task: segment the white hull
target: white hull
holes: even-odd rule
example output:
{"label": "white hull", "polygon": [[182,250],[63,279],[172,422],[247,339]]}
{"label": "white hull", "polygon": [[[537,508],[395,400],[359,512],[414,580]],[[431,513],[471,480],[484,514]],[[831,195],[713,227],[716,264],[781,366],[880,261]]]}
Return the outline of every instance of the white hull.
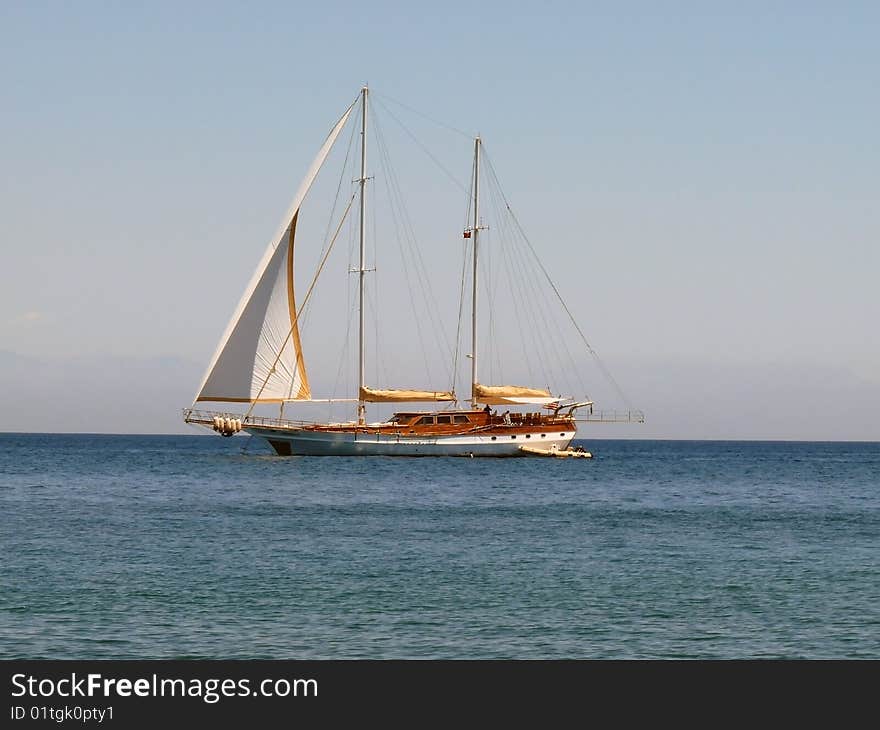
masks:
{"label": "white hull", "polygon": [[575,431],[553,434],[537,432],[512,436],[451,435],[447,436],[415,437],[348,432],[338,432],[307,430],[279,430],[248,427],[247,432],[266,439],[279,454],[293,455],[332,456],[418,456],[501,457],[526,456],[519,447],[526,444],[535,448],[551,450],[555,444],[557,450],[565,450],[575,436]]}

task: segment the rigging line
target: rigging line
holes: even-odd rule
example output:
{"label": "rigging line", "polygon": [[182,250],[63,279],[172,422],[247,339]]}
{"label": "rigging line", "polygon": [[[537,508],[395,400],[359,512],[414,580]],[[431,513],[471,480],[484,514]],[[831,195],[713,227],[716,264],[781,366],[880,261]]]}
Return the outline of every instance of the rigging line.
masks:
{"label": "rigging line", "polygon": [[461,346],[461,340],[462,320],[466,280],[467,265],[468,257],[467,253],[468,249],[467,242],[464,247],[464,255],[462,259],[461,285],[459,298],[458,321],[456,335],[452,379],[452,392],[456,393],[457,380],[458,376],[458,363]]}
{"label": "rigging line", "polygon": [[396,197],[396,202],[399,207],[403,229],[407,238],[414,264],[414,269],[420,284],[430,297],[433,306],[429,307],[425,304],[429,318],[436,331],[441,332],[446,348],[450,353],[452,349],[442,319],[436,314],[438,310],[437,299],[434,294],[431,279],[427,274],[428,269],[421,254],[421,249],[418,245],[417,238],[405,204],[401,187],[390,158],[390,154],[383,132],[378,124],[378,120],[375,120],[377,135],[381,137],[381,144],[384,150],[386,164],[389,178]]}
{"label": "rigging line", "polygon": [[[488,340],[486,344],[486,356],[485,360],[489,365],[489,372],[490,382],[497,383],[503,382],[506,375],[501,364],[497,322],[496,318],[498,295],[498,274],[495,263],[495,250],[497,246],[494,242],[493,229],[486,225],[482,234],[480,265],[480,275],[486,295],[488,314]],[[482,225],[487,218],[494,221],[494,207],[487,198],[484,186],[481,201],[484,204],[478,225]],[[490,190],[488,198],[492,198]]]}
{"label": "rigging line", "polygon": [[497,345],[496,326],[496,283],[493,279],[493,248],[490,244],[490,229],[484,232],[483,246],[481,247],[483,254],[479,261],[481,276],[486,293],[486,299],[488,303],[488,319],[487,358],[490,368],[490,382],[500,382],[503,378],[504,374],[499,357],[499,349]]}
{"label": "rigging line", "polygon": [[[370,215],[373,231],[372,246],[371,250],[373,258],[372,286],[366,288],[368,312],[373,314],[374,331],[373,335],[374,355],[374,367],[377,375],[381,374],[384,365],[380,361],[380,330],[379,325],[382,318],[378,293],[380,289],[378,260],[378,215]],[[376,201],[377,195],[377,185],[370,185],[368,193],[370,200],[370,211],[377,211]]]}
{"label": "rigging line", "polygon": [[[353,359],[349,357],[351,342],[351,329],[357,309],[357,299],[354,295],[355,287],[352,277],[348,276],[346,280],[346,309],[349,313],[347,320],[345,335],[343,339],[337,374],[333,387],[332,396],[337,394],[340,382],[344,377],[347,383],[346,388],[346,394],[353,392],[352,387],[353,380],[351,367]],[[348,254],[346,268],[347,272],[353,268],[355,230],[354,219],[350,217],[348,228]],[[352,196],[356,196],[358,191],[355,182],[351,182]],[[344,376],[343,369],[347,369]]]}
{"label": "rigging line", "polygon": [[[461,285],[454,357],[453,376],[453,382],[457,384],[459,354],[462,348],[462,328],[466,287],[470,280],[470,272],[468,264],[472,257],[471,248],[473,242],[468,236],[465,240],[462,252],[462,264]],[[471,207],[474,201],[474,188],[476,172],[476,160],[475,158],[471,167],[470,182],[470,188],[467,192],[465,217],[462,230],[467,231],[470,224]],[[453,386],[453,393],[457,392]]]}
{"label": "rigging line", "polygon": [[538,342],[540,350],[557,358],[542,358],[545,379],[562,387],[552,363],[561,361],[556,343],[551,336],[551,331],[542,305],[544,301],[545,293],[536,283],[533,276],[528,275],[527,268],[516,247],[516,236],[511,236],[510,223],[503,206],[499,200],[498,180],[490,178],[489,188],[493,202],[499,210],[499,228],[506,239],[513,266],[510,272],[519,272],[519,276],[513,285],[514,291],[522,293],[525,307],[530,319],[534,338]]}
{"label": "rigging line", "polygon": [[[533,371],[531,358],[526,358],[526,364],[531,380],[534,384],[556,382],[551,366],[552,358],[548,357],[550,349],[544,340],[545,331],[538,321],[535,307],[534,294],[530,290],[531,278],[524,273],[520,260],[516,256],[515,248],[510,245],[509,224],[504,215],[499,215],[499,231],[504,240],[502,248],[510,285],[511,297],[524,325],[521,329],[530,335],[530,347],[539,354],[536,365],[537,369]],[[492,186],[487,185],[493,196],[493,201],[497,202],[497,193]],[[527,350],[525,337],[520,337],[523,349]],[[499,210],[503,209],[500,205]]]}
{"label": "rigging line", "polygon": [[[371,218],[373,226],[373,245],[372,249],[373,259],[373,286],[366,289],[366,304],[368,313],[373,316],[374,329],[373,344],[373,357],[374,377],[378,380],[384,378],[384,382],[388,382],[388,370],[382,354],[389,348],[384,346],[384,342],[380,342],[380,331],[384,333],[385,330],[380,330],[380,321],[382,317],[381,307],[382,299],[378,296],[381,290],[379,278],[380,274],[378,262],[379,255],[378,240],[378,215],[373,214]],[[373,184],[370,188],[371,202],[371,210],[377,211],[378,186]],[[374,129],[378,129],[373,118]]]}
{"label": "rigging line", "polygon": [[[498,370],[494,369],[497,363],[497,353],[495,327],[495,282],[492,276],[493,271],[492,248],[490,240],[490,230],[487,226],[482,233],[480,244],[480,254],[478,264],[480,268],[479,282],[481,282],[487,304],[488,315],[487,328],[487,336],[485,340],[480,340],[481,345],[485,344],[485,358],[480,359],[488,363],[489,367],[490,382],[500,382],[495,378],[501,378],[503,374],[499,365]],[[484,221],[486,216],[480,215],[480,222]]]}
{"label": "rigging line", "polygon": [[553,363],[559,360],[559,353],[553,340],[549,336],[551,332],[543,306],[545,294],[529,271],[516,245],[517,241],[516,233],[512,228],[503,203],[500,199],[499,184],[496,176],[491,173],[495,172],[490,168],[489,183],[488,187],[499,212],[499,226],[507,243],[505,247],[510,255],[510,271],[513,290],[521,295],[530,325],[533,338],[540,352],[545,353],[545,357],[541,359],[544,380],[560,385]]}
{"label": "rigging line", "polygon": [[328,220],[324,238],[324,246],[327,245],[332,227],[333,214],[335,213],[344,179],[347,177],[346,172],[349,162],[351,153],[353,146],[353,142],[357,126],[352,123],[349,140],[338,183],[335,195],[331,209],[331,214]]}
{"label": "rigging line", "polygon": [[257,394],[245,415],[245,419],[250,416],[266,385],[274,372],[277,365],[286,346],[292,335],[294,327],[298,324],[298,320],[310,297],[336,240],[354,201],[356,196],[354,194],[350,200],[341,220],[326,252],[320,263],[306,294],[304,298],[303,303],[297,313],[273,363]]}
{"label": "rigging line", "polygon": [[[471,237],[473,233],[466,233],[470,229],[471,210],[474,200],[474,189],[476,170],[476,157],[471,165],[470,186],[466,196],[465,215],[462,230],[465,234],[462,255],[462,270],[457,331],[456,351],[455,356],[457,362],[459,351],[463,350],[462,335],[462,329],[464,308],[465,288],[469,283],[471,273],[468,266],[473,257],[472,247],[473,243]],[[454,377],[458,377],[457,369]]]}
{"label": "rigging line", "polygon": [[[520,304],[519,297],[515,296],[515,288],[516,282],[511,267],[510,258],[505,245],[500,245],[501,253],[501,258],[507,273],[507,281],[509,289],[511,293],[511,297],[517,322],[527,322],[527,316],[520,311]],[[529,355],[525,337],[522,336],[517,338],[520,344],[529,377],[529,382],[534,383],[536,382]]]}
{"label": "rigging line", "polygon": [[[529,296],[533,304],[532,308],[538,328],[548,352],[552,354],[547,363],[548,371],[553,382],[557,384],[557,388],[563,387],[563,380],[559,375],[559,368],[565,362],[560,352],[558,338],[554,337],[554,318],[547,304],[547,298],[545,292],[532,277],[528,277],[524,272],[524,277],[526,282],[525,286],[529,292]],[[529,271],[526,257],[524,257],[520,251],[516,251],[518,264],[523,272]]]}
{"label": "rigging line", "polygon": [[[356,247],[358,236],[358,228],[354,217],[349,219],[347,230],[348,244],[347,270],[350,272],[356,269],[359,264],[356,264]],[[352,181],[350,188],[352,195],[358,195],[358,185],[357,181]]]}
{"label": "rigging line", "polygon": [[504,205],[499,202],[498,180],[491,177],[489,187],[500,212],[501,229],[506,236],[513,266],[511,271],[519,271],[519,280],[516,286],[517,290],[521,290],[524,298],[527,302],[527,310],[530,316],[535,340],[543,352],[553,356],[542,358],[544,376],[558,388],[563,387],[562,379],[558,377],[557,367],[563,363],[550,323],[553,319],[548,320],[546,309],[546,288],[539,287],[533,275],[529,275],[524,258],[518,249],[516,232],[511,229],[511,224]]}
{"label": "rigging line", "polygon": [[487,362],[489,366],[489,382],[495,382],[495,375],[493,358],[494,352],[493,346],[494,342],[494,292],[489,261],[490,257],[490,252],[488,244],[488,231],[485,231],[481,243],[478,263],[479,269],[479,282],[482,282],[482,288],[485,293],[484,299],[487,304],[486,308],[488,315],[486,324],[487,336],[485,340],[481,339],[479,344],[485,346],[485,357],[481,358],[481,362]]}
{"label": "rigging line", "polygon": [[[318,258],[324,253],[331,233],[333,220],[336,212],[343,181],[346,177],[346,169],[348,165],[353,145],[354,136],[357,125],[352,124],[345,156],[341,169],[339,180],[334,198],[327,221],[321,252]],[[300,328],[303,333],[306,331],[310,318],[310,308],[304,312],[302,323]]]}
{"label": "rigging line", "polygon": [[397,209],[395,205],[396,201],[392,175],[390,171],[390,164],[387,160],[387,152],[380,128],[374,119],[374,127],[379,150],[379,165],[386,173],[383,178],[389,201],[389,210],[394,223],[395,238],[400,252],[400,260],[403,266],[410,302],[410,309],[415,315],[416,332],[420,342],[423,357],[427,366],[424,343],[414,296],[412,283],[409,270],[410,264],[406,256],[406,250],[401,239],[401,231],[406,235],[405,227],[399,222]]}
{"label": "rigging line", "polygon": [[427,148],[403,123],[390,109],[379,100],[379,103],[387,114],[396,121],[403,130],[413,141],[456,186],[463,190],[466,190],[456,176],[444,166]]}
{"label": "rigging line", "polygon": [[[529,276],[528,281],[534,299],[536,315],[540,317],[543,327],[543,332],[552,349],[554,359],[551,368],[557,387],[568,387],[568,383],[562,378],[557,379],[560,367],[564,372],[566,360],[562,354],[568,355],[569,364],[575,372],[578,372],[567,346],[567,339],[560,333],[557,317],[545,287],[541,286],[534,276]],[[531,271],[529,264],[532,258],[522,246],[521,238],[514,228],[512,238],[512,244],[517,252],[523,269]],[[509,214],[504,217],[509,221]]]}
{"label": "rigging line", "polygon": [[384,93],[376,92],[371,90],[372,94],[377,95],[386,99],[417,115],[421,116],[431,122],[463,136],[469,140],[473,140],[474,135],[465,132],[445,123],[431,117],[422,112],[411,107],[403,103]]}
{"label": "rigging line", "polygon": [[470,188],[467,192],[467,203],[466,205],[464,223],[462,229],[463,231],[469,229],[471,222],[471,207],[474,201],[474,186],[476,171],[476,163],[474,162],[471,167],[470,182]]}
{"label": "rigging line", "polygon": [[[376,294],[375,267],[370,265],[366,258],[372,254],[375,261],[375,222],[376,216],[372,214],[375,210],[375,184],[363,188],[364,193],[367,197],[366,209],[371,212],[368,223],[364,230],[365,249],[364,268],[372,270],[368,279],[365,272],[363,280],[363,301],[364,343],[363,347],[364,367],[363,371],[365,383],[371,380],[368,366],[372,363],[373,378],[378,377],[378,338],[379,312],[375,306],[371,306],[372,298]],[[373,226],[373,237],[370,239],[370,226]],[[370,176],[374,181],[376,176]],[[368,331],[372,325],[372,332]]]}
{"label": "rigging line", "polygon": [[[593,357],[602,372],[631,411],[635,409],[632,404],[597,353],[590,344],[564,300],[540,259],[503,193],[499,185],[499,191],[504,199],[507,210],[541,270],[554,292],[564,310],[568,316],[588,351]],[[491,162],[486,154],[486,158],[493,175],[497,179]]]}
{"label": "rigging line", "polygon": [[331,393],[331,398],[335,398],[339,387],[339,382],[342,377],[342,371],[344,367],[349,360],[348,356],[351,325],[355,315],[356,309],[354,298],[349,296],[349,302],[347,306],[349,313],[345,335],[343,341],[343,349],[339,360],[339,364]]}
{"label": "rigging line", "polygon": [[[348,251],[347,268],[349,271],[360,267],[360,263],[355,264],[359,230],[358,226],[354,217],[349,219],[348,230]],[[356,195],[360,192],[359,179],[361,174],[359,169],[355,169],[355,160],[351,159],[351,167],[346,171],[344,167],[341,174],[348,177],[351,192]],[[353,125],[352,134],[352,141],[354,137],[356,125]]]}
{"label": "rigging line", "polygon": [[[380,150],[380,159],[387,174],[389,198],[392,203],[391,210],[396,223],[399,209],[399,224],[408,245],[414,271],[418,284],[430,300],[431,306],[424,302],[424,306],[435,333],[439,331],[447,351],[451,354],[452,350],[444,324],[438,314],[439,308],[420,248],[417,244],[416,235],[405,205],[402,190],[390,158],[390,154],[382,128],[374,117],[374,123]],[[406,252],[401,248],[401,256],[405,259]]]}
{"label": "rigging line", "polygon": [[[516,251],[512,246],[502,245],[506,257],[505,262],[508,268],[511,298],[524,315],[523,319],[524,325],[522,329],[530,334],[532,345],[538,353],[550,354],[551,349],[545,339],[545,330],[538,321],[537,312],[533,302],[535,295],[531,289],[534,285],[533,277],[528,276]],[[540,375],[547,381],[554,382],[554,374],[549,357],[538,357],[538,363],[541,367]],[[509,222],[505,215],[499,215],[499,230],[505,241],[509,244]],[[493,203],[499,210],[503,210],[503,206],[499,205],[498,192],[493,184],[488,184],[487,188]],[[526,367],[530,367],[529,360]]]}
{"label": "rigging line", "polygon": [[372,319],[374,323],[373,358],[374,366],[374,375],[373,382],[388,382],[387,377],[387,369],[381,355],[384,348],[380,347],[379,338],[379,329],[378,324],[379,318],[377,288],[376,286],[366,290],[365,304],[367,309],[367,314],[372,315]]}
{"label": "rigging line", "polygon": [[[387,159],[387,148],[384,143],[384,138],[374,119],[375,136],[378,142],[380,166],[387,172],[383,178],[390,201],[389,209],[395,224],[395,239],[398,243],[410,301],[410,310],[415,314],[415,327],[426,372],[429,380],[431,379],[431,372],[417,306],[409,271],[411,264],[415,270],[416,278],[419,278],[417,262],[408,262],[405,248],[401,240],[400,230],[405,230],[405,226],[398,221],[398,211],[394,204],[395,196],[392,188],[394,180],[389,161]],[[431,318],[429,309],[429,319]]]}
{"label": "rigging line", "polygon": [[[555,335],[554,341],[561,345],[561,349],[567,357],[568,366],[581,392],[585,394],[587,390],[582,374],[583,368],[578,366],[575,358],[569,345],[569,338],[563,330],[558,315],[558,309],[551,300],[548,292],[545,287],[541,287],[541,306],[547,311],[549,322],[553,329],[551,335]],[[520,240],[517,245],[522,249],[522,243]],[[563,361],[560,358],[560,365]]]}
{"label": "rigging line", "polygon": [[[568,364],[575,375],[575,379],[581,390],[586,391],[581,373],[568,345],[568,338],[561,331],[558,320],[553,311],[554,308],[551,303],[546,287],[539,287],[536,281],[530,276],[530,283],[535,293],[536,307],[547,329],[547,335],[560,365],[565,361],[561,355],[566,355]],[[524,246],[523,237],[513,230],[512,243],[525,259],[536,260]],[[505,211],[505,221],[509,223],[512,219],[509,211]],[[496,179],[494,182],[500,187],[500,183]]]}

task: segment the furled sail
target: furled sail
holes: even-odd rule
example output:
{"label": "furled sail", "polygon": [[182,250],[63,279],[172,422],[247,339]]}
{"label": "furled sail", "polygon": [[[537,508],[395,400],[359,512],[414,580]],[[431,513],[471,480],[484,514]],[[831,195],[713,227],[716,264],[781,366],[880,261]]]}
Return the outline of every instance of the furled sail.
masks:
{"label": "furled sail", "polygon": [[454,393],[448,392],[413,390],[402,390],[396,389],[384,390],[362,387],[359,394],[359,400],[369,402],[421,402],[430,401],[443,402],[456,400]]}
{"label": "furled sail", "polygon": [[196,401],[279,402],[286,400],[311,398],[301,349],[294,295],[294,242],[297,218],[303,201],[354,107],[354,102],[336,123],[315,158],[299,188],[280,230],[270,242],[224,333],[196,396]]}
{"label": "furled sail", "polygon": [[475,383],[473,387],[474,400],[489,405],[544,405],[559,399],[547,390],[530,388],[518,386],[488,386]]}

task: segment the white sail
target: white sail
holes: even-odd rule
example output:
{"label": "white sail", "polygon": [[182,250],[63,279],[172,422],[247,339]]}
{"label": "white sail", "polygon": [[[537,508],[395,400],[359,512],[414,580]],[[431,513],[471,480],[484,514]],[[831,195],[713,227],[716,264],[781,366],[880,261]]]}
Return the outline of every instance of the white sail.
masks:
{"label": "white sail", "polygon": [[336,123],[315,158],[299,188],[279,231],[270,242],[222,337],[194,401],[279,402],[292,399],[308,399],[310,395],[299,339],[293,288],[293,251],[296,220],[301,205],[353,108],[354,102]]}

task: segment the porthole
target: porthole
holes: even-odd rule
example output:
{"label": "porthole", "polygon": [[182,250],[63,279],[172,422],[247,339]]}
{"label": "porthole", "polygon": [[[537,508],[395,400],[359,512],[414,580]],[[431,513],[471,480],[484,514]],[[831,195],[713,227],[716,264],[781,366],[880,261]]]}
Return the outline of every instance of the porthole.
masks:
{"label": "porthole", "polygon": [[546,434],[541,433],[543,434],[539,435],[542,437],[540,438],[546,438]]}
{"label": "porthole", "polygon": [[526,434],[525,438],[529,439],[530,437],[531,439],[531,434]]}
{"label": "porthole", "polygon": [[565,437],[566,434],[564,433],[560,433],[560,434],[561,437]]}
{"label": "porthole", "polygon": [[494,441],[498,438],[496,436],[492,436],[491,439],[493,441]]}
{"label": "porthole", "polygon": [[516,439],[517,437],[516,435],[512,435],[511,438],[512,439]]}

